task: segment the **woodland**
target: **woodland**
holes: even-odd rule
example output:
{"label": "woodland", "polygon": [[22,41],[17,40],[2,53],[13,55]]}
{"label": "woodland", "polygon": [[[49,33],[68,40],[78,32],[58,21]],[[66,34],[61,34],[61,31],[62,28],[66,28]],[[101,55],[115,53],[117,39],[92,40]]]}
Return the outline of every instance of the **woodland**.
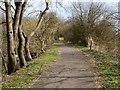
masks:
{"label": "woodland", "polygon": [[[106,8],[106,4],[102,2],[91,2],[87,3],[83,2],[72,2],[71,4],[71,8],[66,8],[62,3],[62,2],[56,0],[56,4],[54,8],[60,8],[61,8],[67,12],[67,9],[70,10],[71,15],[69,18],[65,19],[59,16],[57,12],[60,12],[59,10],[56,12],[51,10],[51,4],[52,0],[47,0],[39,1],[40,5],[42,5],[43,8],[39,10],[35,8],[31,12],[29,8],[33,8],[33,6],[29,4],[29,0],[3,0],[5,1],[0,1],[1,5],[0,7],[0,11],[2,12],[0,16],[0,26],[2,26],[2,29],[0,29],[2,33],[1,40],[2,43],[0,48],[0,52],[2,59],[2,68],[3,78],[7,76],[8,75],[13,75],[15,72],[28,67],[29,62],[34,61],[34,59],[36,59],[40,57],[45,53],[52,48],[53,44],[56,43],[63,42],[67,44],[84,47],[88,48],[89,51],[95,51],[109,55],[115,58],[113,62],[117,66],[118,74],[120,65],[119,61],[120,57],[120,42],[119,21],[119,8],[116,12],[109,9],[111,8]],[[58,37],[63,37],[65,41],[60,41]],[[118,8],[117,6],[115,7]]]}

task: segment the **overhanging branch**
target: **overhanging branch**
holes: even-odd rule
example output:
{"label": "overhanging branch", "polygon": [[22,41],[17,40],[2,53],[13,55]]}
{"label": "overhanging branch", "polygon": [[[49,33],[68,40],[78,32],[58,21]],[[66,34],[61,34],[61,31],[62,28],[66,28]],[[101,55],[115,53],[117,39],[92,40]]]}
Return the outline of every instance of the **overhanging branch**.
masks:
{"label": "overhanging branch", "polygon": [[34,29],[32,33],[31,31],[30,37],[32,37],[39,28],[43,20],[43,16],[44,16],[47,10],[49,10],[49,5],[47,1],[46,2],[46,8],[41,12],[40,13],[38,22],[35,29]]}

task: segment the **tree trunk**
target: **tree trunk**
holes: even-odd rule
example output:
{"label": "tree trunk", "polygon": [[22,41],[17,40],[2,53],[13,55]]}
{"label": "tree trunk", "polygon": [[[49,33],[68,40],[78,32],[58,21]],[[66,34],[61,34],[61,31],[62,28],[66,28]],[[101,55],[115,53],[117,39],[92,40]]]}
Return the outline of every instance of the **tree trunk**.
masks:
{"label": "tree trunk", "polygon": [[88,39],[88,46],[90,50],[92,50],[93,42],[92,36],[89,36]]}
{"label": "tree trunk", "polygon": [[2,59],[2,63],[4,71],[7,72],[8,68],[7,70],[7,64],[4,57],[1,49],[0,50],[0,55]]}
{"label": "tree trunk", "polygon": [[20,65],[21,67],[26,66],[26,62],[24,54],[25,40],[24,35],[22,29],[22,20],[25,9],[27,2],[27,0],[25,0],[23,4],[22,3],[22,7],[20,4],[21,10],[19,21],[18,33],[19,43],[18,52],[20,63]]}
{"label": "tree trunk", "polygon": [[[19,51],[21,59],[23,59],[21,61],[21,65],[23,63],[25,63],[25,59],[23,51],[24,51],[25,48],[25,54],[27,58],[26,57],[27,61],[30,60],[31,60],[31,56],[29,50],[29,40],[26,40],[27,37],[26,37],[21,28],[22,28],[22,20],[25,9],[25,8],[27,4],[27,1],[29,0],[24,0],[24,4],[23,2],[21,12],[20,18],[19,27],[19,31],[18,31],[20,39],[19,41],[19,45],[20,51]],[[24,45],[25,43],[25,47]],[[25,40],[24,41],[24,39],[25,39]],[[27,45],[27,46],[26,47],[26,45]],[[24,65],[25,64],[23,64],[23,65]]]}
{"label": "tree trunk", "polygon": [[30,61],[32,59],[29,48],[30,39],[36,32],[39,28],[43,20],[43,16],[45,15],[47,10],[49,9],[48,4],[48,2],[46,2],[46,7],[40,14],[38,22],[34,30],[33,29],[33,33],[32,31],[28,37],[26,35],[25,38],[25,49],[26,57],[27,61]]}
{"label": "tree trunk", "polygon": [[19,41],[18,54],[20,60],[20,64],[21,68],[24,66],[26,66],[26,62],[24,54],[24,52],[25,40],[21,29],[21,25],[18,30],[18,35]]}
{"label": "tree trunk", "polygon": [[14,18],[13,25],[13,29],[14,41],[16,41],[15,44],[15,53],[17,54],[18,40],[18,36],[17,38],[18,32],[18,30],[20,18],[21,11],[22,7],[21,9],[22,5],[22,0],[21,0],[18,2],[15,1],[15,4],[16,8]]}
{"label": "tree trunk", "polygon": [[25,37],[25,48],[26,60],[29,61],[32,59],[29,48],[30,38],[31,37]]}
{"label": "tree trunk", "polygon": [[45,52],[44,47],[44,40],[41,40],[41,53],[44,53]]}
{"label": "tree trunk", "polygon": [[92,41],[90,41],[90,50],[92,50]]}
{"label": "tree trunk", "polygon": [[7,33],[7,38],[8,46],[7,44],[8,48],[8,75],[9,75],[15,71],[15,67],[17,62],[16,63],[16,58],[14,48],[15,48],[14,43],[13,31],[12,24],[12,18],[11,14],[12,16],[11,11],[11,1],[8,2],[8,1],[5,2],[6,14],[6,19]]}

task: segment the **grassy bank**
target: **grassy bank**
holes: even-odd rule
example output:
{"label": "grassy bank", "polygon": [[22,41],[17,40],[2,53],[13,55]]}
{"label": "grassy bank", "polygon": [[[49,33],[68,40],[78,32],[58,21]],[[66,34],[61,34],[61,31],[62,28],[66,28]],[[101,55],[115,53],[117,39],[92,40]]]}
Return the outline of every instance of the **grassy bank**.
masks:
{"label": "grassy bank", "polygon": [[74,47],[79,48],[84,52],[90,55],[91,56],[93,56],[95,58],[97,66],[98,66],[98,72],[102,78],[101,77],[102,80],[100,82],[102,87],[105,88],[120,88],[120,79],[118,73],[119,75],[118,66],[118,62],[117,57],[114,57],[100,52],[92,50],[90,50],[82,46],[75,45]]}
{"label": "grassy bank", "polygon": [[36,75],[40,75],[42,71],[46,69],[48,63],[49,63],[57,59],[59,55],[57,46],[54,45],[51,49],[47,51],[42,55],[38,58],[33,60],[28,63],[27,67],[23,68],[22,69],[17,71],[17,72],[10,76],[9,76],[7,81],[2,84],[2,88],[27,88],[32,81],[38,76]]}
{"label": "grassy bank", "polygon": [[98,70],[100,71],[98,71],[102,78],[101,83],[102,87],[107,88],[120,88],[120,84],[119,83],[120,81],[118,73],[119,73],[118,70],[118,65],[117,58],[112,56],[107,55],[96,51],[90,50],[84,50],[84,52],[85,52],[93,56],[94,56],[95,60],[96,58],[96,63],[98,66]]}

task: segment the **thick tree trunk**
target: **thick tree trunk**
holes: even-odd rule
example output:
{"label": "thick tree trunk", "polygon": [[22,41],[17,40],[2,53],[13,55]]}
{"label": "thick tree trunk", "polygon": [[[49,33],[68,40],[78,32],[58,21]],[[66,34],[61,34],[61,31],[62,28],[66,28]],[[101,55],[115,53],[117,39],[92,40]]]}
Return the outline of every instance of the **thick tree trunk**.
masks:
{"label": "thick tree trunk", "polygon": [[22,20],[24,12],[27,2],[27,0],[25,0],[23,4],[21,5],[22,4],[18,4],[21,2],[17,3],[16,4],[17,7],[17,4],[20,5],[21,9],[20,8],[21,11],[19,21],[18,34],[19,43],[18,52],[20,63],[20,65],[21,67],[26,66],[26,62],[24,54],[25,40],[24,35],[22,29]]}
{"label": "thick tree trunk", "polygon": [[6,10],[6,19],[7,33],[7,38],[8,46],[7,44],[8,48],[8,73],[9,75],[15,71],[15,67],[17,62],[16,63],[16,58],[14,48],[15,48],[14,43],[13,31],[12,24],[12,18],[11,14],[12,16],[11,11],[11,1],[7,2],[6,0],[5,4]]}
{"label": "thick tree trunk", "polygon": [[15,4],[16,8],[14,18],[13,25],[13,29],[14,41],[16,41],[15,44],[15,51],[16,55],[17,53],[18,41],[17,43],[18,39],[18,36],[17,38],[18,33],[18,29],[20,20],[21,8],[22,10],[21,6],[22,8],[22,0],[19,1],[21,2],[16,2],[15,0]]}
{"label": "thick tree trunk", "polygon": [[25,48],[26,60],[29,61],[32,59],[29,48],[30,38],[31,37],[25,37]]}
{"label": "thick tree trunk", "polygon": [[18,54],[20,60],[20,64],[21,68],[25,66],[26,66],[26,62],[24,54],[24,52],[25,40],[21,29],[21,25],[18,30],[18,35],[19,41]]}

